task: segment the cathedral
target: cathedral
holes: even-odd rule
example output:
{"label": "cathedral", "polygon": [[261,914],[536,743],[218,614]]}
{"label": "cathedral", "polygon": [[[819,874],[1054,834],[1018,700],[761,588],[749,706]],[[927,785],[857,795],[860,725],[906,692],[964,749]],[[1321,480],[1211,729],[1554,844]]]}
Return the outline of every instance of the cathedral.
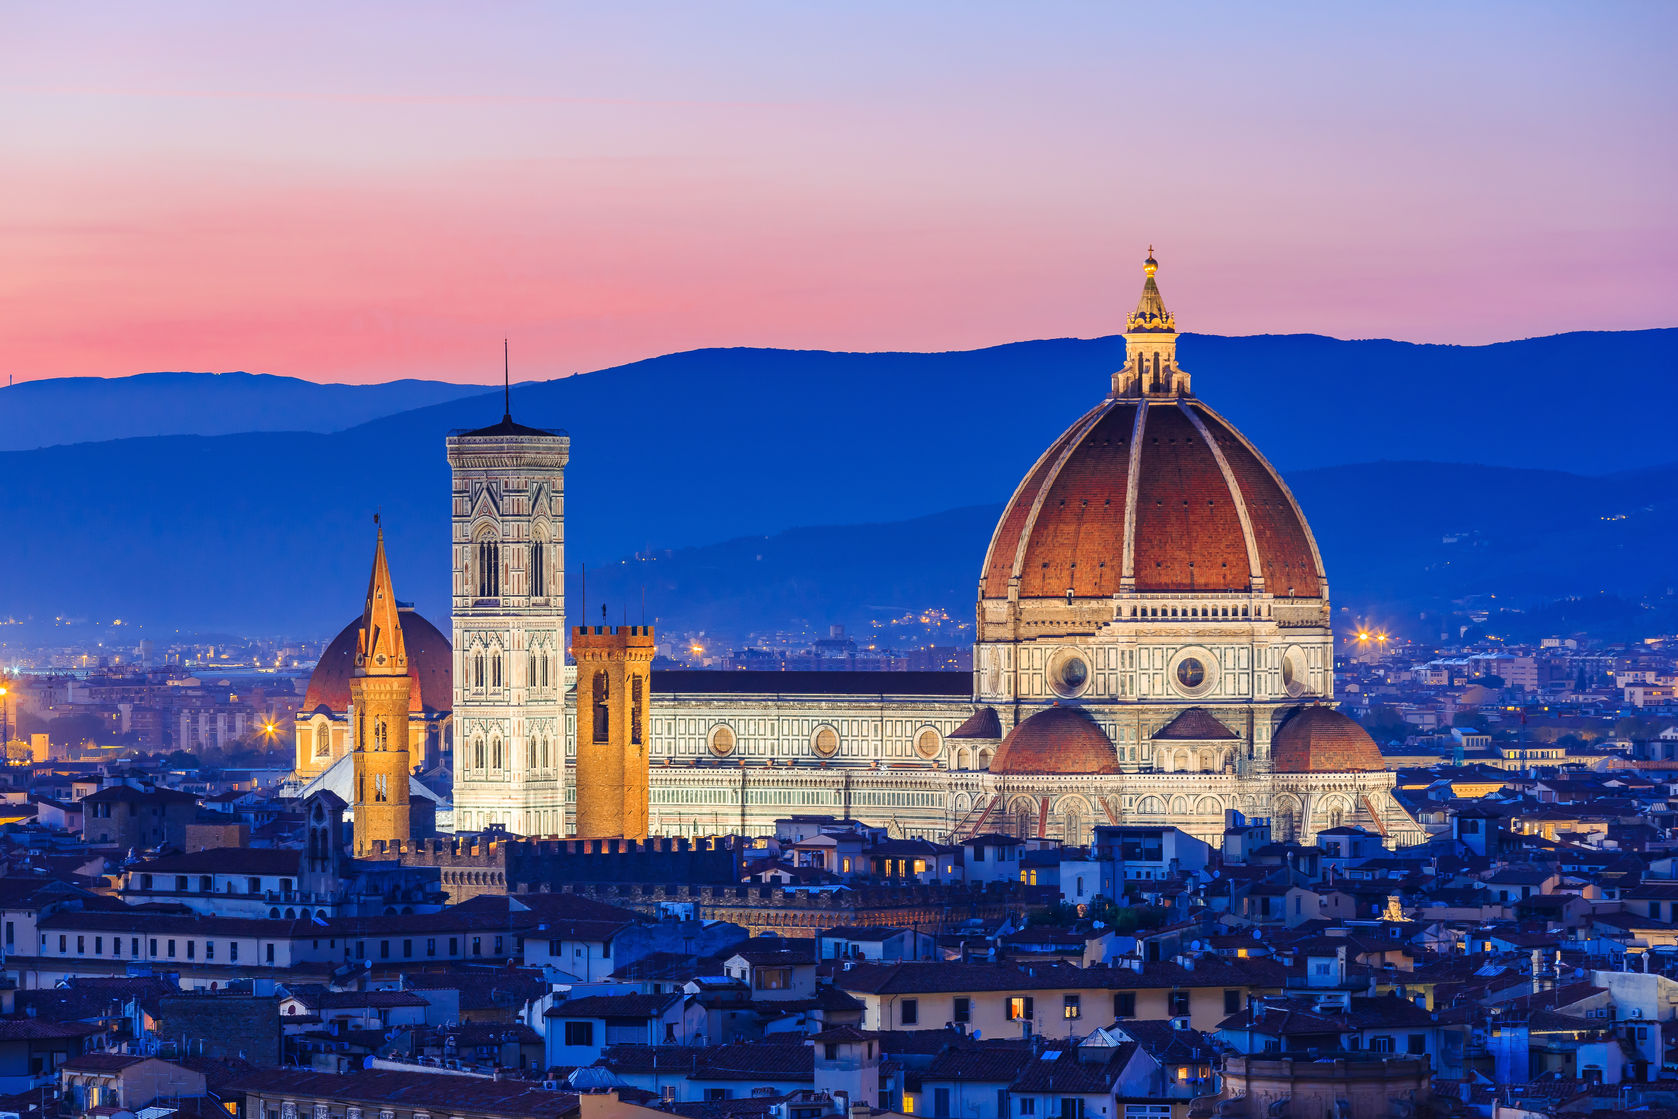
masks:
{"label": "cathedral", "polygon": [[[1168,824],[1216,842],[1231,810],[1270,820],[1276,837],[1309,842],[1324,828],[1359,824],[1397,846],[1422,840],[1422,830],[1392,797],[1393,779],[1369,735],[1335,708],[1329,582],[1308,524],[1282,479],[1251,443],[1194,393],[1149,253],[1140,300],[1127,320],[1125,361],[1097,400],[1036,460],[1007,503],[978,571],[974,673],[732,672],[632,669],[646,704],[613,724],[597,692],[586,698],[584,806],[578,810],[577,669],[566,666],[563,485],[569,437],[511,420],[448,437],[452,479],[453,645],[409,610],[398,616],[412,682],[409,735],[422,759],[452,758],[452,827],[459,833],[495,828],[535,837],[595,833],[601,822],[630,820],[653,835],[770,834],[775,819],[798,813],[844,816],[942,842],[995,831],[1085,844],[1098,823]],[[352,748],[345,684],[356,623],[323,656],[297,724],[298,777],[324,774]],[[597,804],[596,768],[606,727],[646,768],[644,821],[628,801]],[[613,680],[630,681],[621,659],[651,636],[582,628],[572,638],[578,666],[615,664]]]}

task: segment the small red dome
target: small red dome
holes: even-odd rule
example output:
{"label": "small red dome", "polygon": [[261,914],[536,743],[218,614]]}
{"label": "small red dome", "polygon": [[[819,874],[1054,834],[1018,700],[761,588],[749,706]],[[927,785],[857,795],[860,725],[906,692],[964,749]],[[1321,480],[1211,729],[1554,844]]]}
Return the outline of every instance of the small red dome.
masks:
{"label": "small red dome", "polygon": [[1020,598],[1107,597],[1119,591],[1128,556],[1137,592],[1249,591],[1256,572],[1270,594],[1286,597],[1321,597],[1324,578],[1306,521],[1277,473],[1231,425],[1193,397],[1158,400],[1110,398],[1072,426],[1053,444],[1021,483],[998,523],[982,572],[982,597],[1006,598],[1016,578]]}
{"label": "small red dome", "polygon": [[1000,774],[1105,774],[1119,772],[1118,757],[1112,741],[1091,717],[1078,708],[1057,705],[1035,713],[1014,727],[1002,741],[989,767],[990,772]]}
{"label": "small red dome", "polygon": [[1366,731],[1352,719],[1331,707],[1314,705],[1298,708],[1288,715],[1273,735],[1271,747],[1272,771],[1279,773],[1318,773],[1377,771],[1387,768],[1378,747]]}
{"label": "small red dome", "polygon": [[[449,640],[434,626],[411,608],[403,607],[399,614],[404,642],[409,660],[409,674],[416,684],[411,690],[410,709],[411,713],[446,713],[452,711],[452,650]],[[342,713],[350,706],[350,680],[353,674],[357,636],[362,620],[358,615],[337,635],[322,655],[309,681],[301,710],[305,714],[312,714],[324,708],[329,712]]]}

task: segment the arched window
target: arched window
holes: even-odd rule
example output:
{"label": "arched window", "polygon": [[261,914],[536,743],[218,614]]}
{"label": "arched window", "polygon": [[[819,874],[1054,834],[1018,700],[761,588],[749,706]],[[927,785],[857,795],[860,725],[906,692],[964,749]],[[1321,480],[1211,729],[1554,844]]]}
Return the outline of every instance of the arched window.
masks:
{"label": "arched window", "polygon": [[497,650],[490,655],[490,672],[491,688],[498,689],[502,687],[502,666],[503,660],[501,652]]}
{"label": "arched window", "polygon": [[533,651],[529,654],[528,661],[528,673],[527,682],[529,686],[537,686],[538,682],[538,655]]}
{"label": "arched window", "polygon": [[546,564],[546,543],[539,540],[532,543],[531,548],[531,579],[530,594],[538,597],[547,595]]}
{"label": "arched window", "polygon": [[631,718],[630,735],[632,744],[641,744],[643,740],[642,724],[643,718],[643,679],[639,676],[634,676],[631,681]]}
{"label": "arched window", "polygon": [[500,567],[499,544],[495,539],[484,539],[477,544],[477,598],[498,598],[500,590]]}
{"label": "arched window", "polygon": [[541,684],[544,688],[550,686],[550,669],[553,658],[550,652],[541,658]]}
{"label": "arched window", "polygon": [[505,767],[504,749],[502,741],[498,736],[492,740],[491,746],[492,764],[493,768],[499,770]]}
{"label": "arched window", "polygon": [[593,717],[592,740],[596,743],[604,743],[608,741],[609,733],[609,685],[606,672],[599,671],[594,674],[592,688]]}
{"label": "arched window", "polygon": [[474,754],[475,768],[481,770],[485,768],[486,764],[485,744],[483,739],[480,737],[474,740]]}
{"label": "arched window", "polygon": [[386,719],[381,716],[374,719],[373,747],[374,751],[384,751],[388,749],[388,731]]}
{"label": "arched window", "polygon": [[331,736],[330,725],[323,723],[315,730],[315,738],[314,755],[318,758],[330,756],[331,748]]}
{"label": "arched window", "polygon": [[387,803],[389,799],[387,781],[386,775],[382,774],[375,775],[375,796],[374,798],[376,803]]}
{"label": "arched window", "polygon": [[481,650],[474,654],[473,663],[473,686],[480,689],[485,686],[485,660]]}

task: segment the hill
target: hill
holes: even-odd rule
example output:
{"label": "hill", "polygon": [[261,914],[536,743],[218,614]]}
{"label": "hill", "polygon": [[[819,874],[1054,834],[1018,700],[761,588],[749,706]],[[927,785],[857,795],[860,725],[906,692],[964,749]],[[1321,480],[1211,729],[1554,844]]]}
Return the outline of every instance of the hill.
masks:
{"label": "hill", "polygon": [[[1473,598],[1478,609],[1524,608],[1525,620],[1508,615],[1494,631],[1509,633],[1528,623],[1536,633],[1570,632],[1580,624],[1633,637],[1678,619],[1672,602],[1658,623],[1634,600],[1670,598],[1670,552],[1678,536],[1678,466],[1598,478],[1563,473],[1435,463],[1380,462],[1293,472],[1288,480],[1314,528],[1329,573],[1332,599],[1343,614],[1405,629],[1419,612],[1451,612],[1453,602]],[[871,623],[937,608],[970,623],[980,564],[1002,506],[998,502],[892,523],[806,528],[701,547],[644,553],[588,568],[588,602],[610,604],[612,621],[624,606],[634,621],[644,589],[654,622],[690,630],[734,632],[743,618],[844,625],[867,634]],[[1552,602],[1572,598],[1615,600],[1612,608],[1558,607]]]}
{"label": "hill", "polygon": [[[956,616],[966,616],[988,525],[981,514],[920,526],[936,510],[984,509],[1004,500],[1040,450],[1103,393],[1123,343],[1108,339],[1029,342],[969,353],[885,355],[726,349],[677,354],[613,370],[514,388],[513,411],[521,421],[570,430],[573,462],[567,476],[568,558],[600,573],[632,554],[697,550],[812,525],[888,526],[883,535],[856,528],[789,533],[783,567],[765,579],[826,586],[810,608],[886,606],[947,587]],[[1184,338],[1181,351],[1198,389],[1290,474],[1323,544],[1337,601],[1426,602],[1473,593],[1587,593],[1660,584],[1659,558],[1672,544],[1666,417],[1677,403],[1678,330],[1554,337],[1471,349],[1310,337]],[[378,418],[345,431],[156,436],[0,454],[1,610],[42,619],[63,614],[315,636],[353,614],[365,577],[372,511],[384,508],[398,589],[436,619],[447,615],[447,431],[499,417],[500,393],[487,393]],[[736,629],[772,627],[797,602],[687,576],[676,599],[685,615],[740,609]],[[1639,380],[1637,408],[1618,393],[1577,391],[1581,367]],[[1409,460],[1476,461],[1470,468],[1413,461],[1345,467],[1391,449]],[[809,574],[843,555],[846,581]],[[1530,469],[1565,462],[1572,472]]]}
{"label": "hill", "polygon": [[269,374],[159,372],[112,378],[68,378],[37,380],[0,388],[0,452],[131,437],[176,434],[216,435],[254,431],[337,431],[386,415],[484,392],[482,386],[406,379],[375,385],[322,384]]}

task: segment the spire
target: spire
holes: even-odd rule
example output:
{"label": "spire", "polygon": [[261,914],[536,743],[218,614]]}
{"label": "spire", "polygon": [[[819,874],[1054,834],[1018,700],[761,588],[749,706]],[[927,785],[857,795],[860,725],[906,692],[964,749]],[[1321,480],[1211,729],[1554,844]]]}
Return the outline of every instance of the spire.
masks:
{"label": "spire", "polygon": [[384,544],[381,518],[377,515],[374,522],[378,525],[376,549],[361,628],[358,635],[354,674],[362,676],[404,676],[408,674],[408,663],[397,602],[394,595]]}
{"label": "spire", "polygon": [[1148,257],[1144,262],[1145,283],[1136,309],[1127,318],[1127,333],[1144,332],[1175,332],[1174,316],[1166,309],[1155,279],[1159,264],[1154,258],[1151,244]]}
{"label": "spire", "polygon": [[508,345],[508,339],[504,337],[504,422],[511,423],[510,406],[510,361]]}
{"label": "spire", "polygon": [[1190,376],[1176,365],[1175,350],[1177,338],[1174,316],[1166,307],[1155,279],[1158,264],[1151,244],[1143,266],[1145,280],[1136,309],[1128,315],[1125,334],[1126,346],[1126,365],[1112,377],[1113,396],[1176,397],[1190,395]]}

